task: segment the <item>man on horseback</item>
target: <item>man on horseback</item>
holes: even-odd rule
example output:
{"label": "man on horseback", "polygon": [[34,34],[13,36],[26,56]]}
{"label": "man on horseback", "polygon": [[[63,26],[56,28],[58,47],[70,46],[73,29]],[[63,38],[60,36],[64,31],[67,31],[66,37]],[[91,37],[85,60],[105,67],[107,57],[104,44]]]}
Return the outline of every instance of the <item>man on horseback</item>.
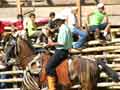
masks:
{"label": "man on horseback", "polygon": [[[110,29],[110,24],[109,23],[108,16],[105,11],[105,8],[103,3],[99,3],[97,6],[97,11],[93,12],[87,15],[89,16],[87,16],[88,24],[91,26],[89,28],[91,32],[95,32],[97,36],[96,38],[99,38],[100,37],[100,33],[99,35],[100,31],[100,30],[104,30],[104,32],[103,36],[106,40],[106,37]],[[104,19],[105,19],[105,23],[102,23]]]}
{"label": "man on horseback", "polygon": [[47,75],[48,82],[49,90],[56,90],[55,84],[56,82],[56,68],[63,60],[67,58],[68,54],[68,49],[72,47],[72,34],[69,28],[65,23],[65,21],[66,17],[61,15],[62,16],[59,16],[55,19],[58,20],[59,24],[59,30],[57,42],[48,42],[48,46],[56,46],[56,48],[55,53],[52,57],[48,62],[47,67],[46,65],[46,70],[48,77]]}

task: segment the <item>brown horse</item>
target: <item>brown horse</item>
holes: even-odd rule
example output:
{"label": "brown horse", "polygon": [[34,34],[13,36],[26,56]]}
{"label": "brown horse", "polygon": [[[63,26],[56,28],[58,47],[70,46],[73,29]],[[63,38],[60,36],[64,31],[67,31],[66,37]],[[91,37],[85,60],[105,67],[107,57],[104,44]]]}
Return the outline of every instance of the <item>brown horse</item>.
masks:
{"label": "brown horse", "polygon": [[[96,62],[95,62],[91,60],[86,58],[82,58],[82,57],[78,55],[75,55],[67,59],[57,67],[56,71],[57,75],[57,79],[58,83],[68,88],[71,86],[75,85],[79,83],[81,90],[96,90],[97,86],[97,66]],[[31,77],[32,74],[31,69],[30,71],[28,67],[26,71],[24,74],[25,78],[24,83],[28,89],[29,90],[39,90],[42,89],[43,85],[47,85],[47,82],[45,68],[48,61],[51,56],[51,54],[48,50],[44,49],[41,49],[39,54],[36,55],[35,52],[36,54],[35,50],[28,41],[19,37],[16,40],[16,46],[15,50],[17,54],[17,61],[19,61],[19,66],[23,69],[25,70],[27,66],[33,69],[33,72],[36,68],[36,65],[38,68],[38,65],[35,64],[35,61],[39,61],[39,68],[40,68],[39,75],[39,79],[35,77]],[[71,63],[68,64],[69,59],[71,61],[72,58],[72,63]],[[39,83],[39,86],[35,84]],[[35,59],[37,56],[37,60]],[[37,80],[35,83],[35,79]],[[39,88],[40,86],[40,89]]]}

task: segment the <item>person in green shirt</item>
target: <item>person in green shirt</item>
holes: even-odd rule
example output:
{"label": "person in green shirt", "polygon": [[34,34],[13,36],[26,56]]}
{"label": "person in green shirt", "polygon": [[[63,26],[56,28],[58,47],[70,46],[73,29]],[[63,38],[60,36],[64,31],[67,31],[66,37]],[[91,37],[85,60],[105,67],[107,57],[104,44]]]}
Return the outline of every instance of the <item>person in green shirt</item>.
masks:
{"label": "person in green shirt", "polygon": [[104,30],[104,32],[103,36],[106,37],[110,29],[110,24],[109,23],[108,16],[105,11],[105,8],[103,3],[99,3],[97,6],[97,10],[89,14],[88,13],[87,19],[89,27],[90,25],[89,29],[90,31],[95,32],[97,32],[95,33],[99,35],[99,31],[102,30]]}
{"label": "person in green shirt", "polygon": [[73,39],[72,38],[72,34],[70,30],[70,29],[66,23],[65,25],[65,21],[66,17],[61,15],[55,19],[57,20],[57,21],[59,25],[57,26],[59,26],[59,30],[57,42],[48,42],[48,46],[56,46],[56,49],[54,54],[50,59],[49,61],[48,59],[48,64],[46,66],[46,71],[47,75],[48,83],[49,90],[57,90],[55,86],[56,80],[56,76],[55,78],[56,74],[56,70],[55,72],[57,66],[61,64],[60,63],[64,61],[68,56],[69,52],[68,53],[68,49],[72,48],[72,43]]}
{"label": "person in green shirt", "polygon": [[36,43],[40,43],[40,41],[41,31],[38,31],[37,28],[37,24],[35,23],[36,15],[34,13],[30,13],[32,14],[29,14],[29,18],[26,23],[26,27],[28,34],[29,37],[37,37]]}

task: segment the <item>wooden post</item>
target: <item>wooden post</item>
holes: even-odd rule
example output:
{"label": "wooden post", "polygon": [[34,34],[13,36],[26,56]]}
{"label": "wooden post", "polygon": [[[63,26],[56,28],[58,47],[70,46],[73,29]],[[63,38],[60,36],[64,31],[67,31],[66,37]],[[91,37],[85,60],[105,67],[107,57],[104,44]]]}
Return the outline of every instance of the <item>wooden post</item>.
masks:
{"label": "wooden post", "polygon": [[78,7],[77,20],[78,18],[78,24],[81,28],[82,24],[82,20],[81,17],[82,19],[81,10],[81,0],[76,0],[76,7]]}
{"label": "wooden post", "polygon": [[[17,65],[13,65],[12,69],[13,71],[17,71],[16,66]],[[17,88],[18,86],[17,87],[17,82],[14,82],[13,87],[13,88]],[[17,79],[16,75],[13,75],[13,79]]]}
{"label": "wooden post", "polygon": [[22,10],[20,0],[16,0],[17,7],[17,11],[18,13],[16,14],[22,14]]}

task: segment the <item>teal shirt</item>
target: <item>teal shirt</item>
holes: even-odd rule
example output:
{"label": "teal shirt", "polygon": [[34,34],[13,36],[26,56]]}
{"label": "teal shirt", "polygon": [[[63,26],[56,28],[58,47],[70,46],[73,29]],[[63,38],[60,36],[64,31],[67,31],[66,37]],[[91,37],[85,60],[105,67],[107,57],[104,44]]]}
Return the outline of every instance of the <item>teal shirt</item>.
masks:
{"label": "teal shirt", "polygon": [[105,14],[104,14],[97,10],[98,11],[93,12],[93,15],[90,16],[90,25],[97,25],[101,24],[105,16]]}
{"label": "teal shirt", "polygon": [[67,49],[72,48],[72,41],[73,43],[72,33],[69,28],[68,25],[64,24],[63,23],[59,29],[58,40],[57,41],[58,43],[62,43],[64,45],[62,46],[57,46],[56,49]]}

